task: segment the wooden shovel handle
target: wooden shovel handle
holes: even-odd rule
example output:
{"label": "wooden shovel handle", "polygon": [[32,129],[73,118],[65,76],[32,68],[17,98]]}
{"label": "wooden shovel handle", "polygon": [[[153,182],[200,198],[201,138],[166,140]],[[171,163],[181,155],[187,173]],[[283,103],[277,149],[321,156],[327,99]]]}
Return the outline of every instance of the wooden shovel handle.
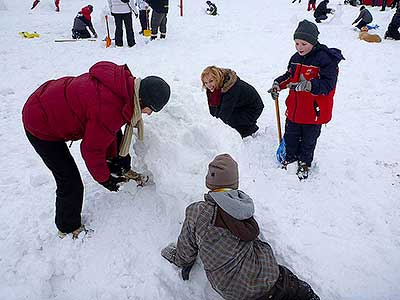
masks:
{"label": "wooden shovel handle", "polygon": [[282,140],[281,126],[280,117],[279,103],[278,96],[275,100],[275,108],[276,116],[277,128],[278,132],[279,144],[281,144]]}

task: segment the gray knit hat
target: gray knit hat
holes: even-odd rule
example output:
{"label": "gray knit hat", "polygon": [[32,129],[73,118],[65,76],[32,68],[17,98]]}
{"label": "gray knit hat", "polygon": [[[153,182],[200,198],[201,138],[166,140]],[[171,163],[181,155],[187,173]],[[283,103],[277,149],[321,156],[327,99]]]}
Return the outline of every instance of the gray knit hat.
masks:
{"label": "gray knit hat", "polygon": [[237,189],[239,184],[238,165],[234,159],[228,154],[221,154],[216,156],[213,161],[209,163],[208,169],[208,173],[206,177],[206,185],[210,190],[214,190],[220,188],[228,188]]}
{"label": "gray knit hat", "polygon": [[313,45],[317,44],[319,34],[318,27],[313,23],[307,20],[304,20],[300,22],[297,28],[294,33],[294,39],[300,39],[308,42]]}

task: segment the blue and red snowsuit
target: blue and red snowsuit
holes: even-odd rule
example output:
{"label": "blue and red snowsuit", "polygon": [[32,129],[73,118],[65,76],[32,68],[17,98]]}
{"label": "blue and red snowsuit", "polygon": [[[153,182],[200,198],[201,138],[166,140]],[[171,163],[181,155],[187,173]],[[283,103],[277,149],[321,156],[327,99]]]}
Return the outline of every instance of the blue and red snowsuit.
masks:
{"label": "blue and red snowsuit", "polygon": [[332,114],[333,102],[338,74],[338,63],[344,58],[340,50],[317,43],[314,47],[311,52],[304,56],[297,53],[292,56],[289,62],[287,72],[274,80],[279,83],[280,89],[285,89],[289,83],[295,83],[300,81],[300,75],[302,74],[306,80],[310,81],[312,87],[310,92],[290,90],[286,102],[286,121],[284,138],[286,146],[286,161],[291,162],[297,160],[306,163],[310,168],[317,140],[320,134],[321,124],[326,124],[331,120]]}

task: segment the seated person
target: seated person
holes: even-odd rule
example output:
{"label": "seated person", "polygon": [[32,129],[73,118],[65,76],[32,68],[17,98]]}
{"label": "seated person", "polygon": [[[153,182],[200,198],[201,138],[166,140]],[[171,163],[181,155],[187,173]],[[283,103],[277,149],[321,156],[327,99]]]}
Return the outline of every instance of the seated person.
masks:
{"label": "seated person", "polygon": [[209,7],[206,9],[206,13],[210,15],[214,15],[213,16],[217,15],[217,8],[215,4],[210,1],[206,1],[206,3]]}
{"label": "seated person", "polygon": [[397,10],[388,26],[388,30],[386,32],[384,37],[385,39],[389,39],[400,40],[400,35],[399,31],[400,23],[400,6]]}
{"label": "seated person", "polygon": [[82,8],[75,18],[72,30],[72,38],[75,39],[80,39],[91,38],[91,35],[87,29],[87,26],[89,29],[92,33],[94,38],[97,38],[97,34],[95,30],[91,21],[91,14],[93,10],[93,5],[89,5]]}
{"label": "seated person", "polygon": [[315,20],[317,23],[321,23],[321,20],[325,20],[328,18],[326,14],[333,13],[333,11],[331,8],[327,8],[327,4],[329,3],[329,0],[323,0],[317,7],[314,13]]}
{"label": "seated person", "polygon": [[182,280],[188,280],[191,268],[199,255],[208,279],[213,289],[217,292],[226,300],[320,300],[309,284],[301,280],[287,268],[278,264],[271,247],[268,243],[259,239],[260,230],[257,222],[254,218],[254,202],[250,197],[239,189],[238,163],[228,154],[220,154],[209,164],[206,185],[210,191],[204,195],[204,200],[190,204],[186,209],[185,218],[177,243],[172,243],[161,251],[161,255],[171,263],[182,269]]}
{"label": "seated person", "polygon": [[243,139],[255,133],[259,128],[256,124],[258,119],[262,112],[264,107],[262,100],[260,96],[254,87],[239,78],[234,70],[220,68],[215,66],[209,66],[202,71],[201,78],[203,86],[206,90],[210,114],[215,117],[220,119],[226,124],[238,131]]}
{"label": "seated person", "polygon": [[361,30],[361,28],[372,22],[373,18],[371,14],[368,9],[364,6],[361,6],[360,8],[360,12],[358,16],[354,21],[352,24],[353,25],[357,23],[356,27]]}

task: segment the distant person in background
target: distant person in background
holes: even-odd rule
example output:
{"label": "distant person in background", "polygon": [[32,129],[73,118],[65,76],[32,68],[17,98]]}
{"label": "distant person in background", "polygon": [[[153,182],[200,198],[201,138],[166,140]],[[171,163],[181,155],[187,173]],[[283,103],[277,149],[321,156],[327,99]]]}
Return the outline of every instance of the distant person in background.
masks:
{"label": "distant person in background", "polygon": [[386,32],[384,36],[385,39],[389,39],[400,40],[400,35],[399,31],[400,25],[400,8],[397,8],[397,10],[388,26],[388,30]]}
{"label": "distant person in background", "polygon": [[396,9],[400,7],[400,0],[393,0],[391,5],[391,9],[395,9],[396,7]]}
{"label": "distant person in background", "polygon": [[387,2],[387,0],[382,0],[382,6],[380,11],[385,11],[386,6]]}
{"label": "distant person in background", "polygon": [[213,16],[217,15],[217,8],[215,4],[210,1],[206,1],[206,3],[208,6],[207,10],[206,8],[206,13]]}
{"label": "distant person in background", "polygon": [[140,30],[139,34],[143,35],[144,31],[144,30],[148,30],[149,21],[148,17],[149,13],[149,6],[147,2],[143,0],[136,0],[136,5],[139,11],[139,19],[141,26],[141,32]]}
{"label": "distant person in background", "polygon": [[115,45],[118,47],[123,47],[123,23],[125,26],[127,43],[128,47],[132,47],[136,44],[134,34],[133,28],[132,11],[137,18],[138,14],[136,10],[136,6],[131,6],[128,0],[108,0],[109,7],[112,15],[115,21]]}
{"label": "distant person in background", "polygon": [[158,35],[158,31],[160,31],[160,39],[164,39],[166,38],[167,24],[167,16],[169,8],[169,0],[146,0],[146,1],[150,6],[152,8],[151,25],[151,29],[152,31],[151,36],[151,40],[153,40],[157,39]]}
{"label": "distant person in background", "polygon": [[333,104],[339,70],[338,65],[340,61],[344,59],[340,50],[328,47],[318,42],[319,28],[311,21],[303,20],[299,24],[294,34],[295,47],[297,51],[290,59],[286,73],[276,78],[269,92],[275,101],[278,97],[280,90],[288,88],[289,94],[286,100],[286,120],[284,138],[286,149],[286,158],[282,163],[282,168],[286,168],[288,164],[297,162],[297,175],[300,180],[306,179],[313,160],[315,149],[322,125],[328,123],[332,117]]}
{"label": "distant person in background", "polygon": [[308,2],[308,6],[307,10],[310,11],[311,9],[315,11],[316,9],[316,0],[309,0]]}
{"label": "distant person in background", "polygon": [[88,28],[92,33],[94,38],[97,38],[97,34],[95,30],[91,21],[91,14],[93,11],[93,5],[89,5],[84,7],[78,13],[74,20],[72,31],[72,38],[75,39],[82,39],[91,38],[91,35],[87,29]]}
{"label": "distant person in background", "polygon": [[361,28],[372,22],[373,18],[371,13],[370,12],[365,6],[361,6],[360,8],[360,12],[357,18],[353,21],[352,25],[356,24],[358,21],[358,24],[354,27],[357,27],[360,31],[361,29]]}
{"label": "distant person in background", "polygon": [[[56,9],[54,9],[58,12],[60,11],[60,7],[59,6],[60,0],[56,0],[54,1]],[[31,9],[33,9],[39,4],[40,0],[35,0],[32,5]]]}
{"label": "distant person in background", "polygon": [[239,78],[234,70],[221,68],[214,66],[209,66],[202,71],[201,78],[203,86],[206,90],[210,114],[215,117],[220,119],[226,124],[238,131],[242,138],[253,135],[258,130],[257,121],[263,110],[264,106],[260,96],[254,87]]}
{"label": "distant person in background", "polygon": [[328,14],[332,14],[333,12],[333,10],[332,9],[327,7],[329,0],[323,0],[317,7],[314,13],[315,20],[317,23],[321,23],[322,20],[326,20],[328,18],[327,15]]}
{"label": "distant person in background", "polygon": [[176,243],[171,243],[161,251],[161,255],[171,263],[182,269],[181,274],[183,280],[189,280],[191,268],[199,256],[207,277],[213,289],[217,292],[226,300],[320,300],[308,283],[300,279],[287,268],[278,264],[270,245],[259,238],[260,231],[259,226],[253,215],[255,210],[253,199],[238,188],[239,184],[239,176],[238,163],[228,154],[219,154],[209,164],[206,179],[206,185],[209,190],[202,201],[192,203],[186,208],[184,221]]}
{"label": "distant person in background", "polygon": [[161,110],[169,100],[170,94],[170,86],[162,79],[155,76],[149,76],[143,79],[135,78],[126,65],[117,65],[111,62],[103,61],[97,63],[90,68],[89,72],[78,76],[68,76],[45,82],[29,97],[23,108],[22,119],[26,135],[30,143],[54,176],[57,188],[56,190],[55,221],[61,239],[71,232],[75,239],[85,228],[81,222],[81,215],[84,193],[84,188],[78,168],[71,154],[66,142],[81,140],[80,147],[82,157],[93,179],[110,191],[117,192],[121,183],[127,180],[122,176],[131,169],[131,158],[128,153],[132,137],[132,131],[125,129],[123,136],[121,128],[127,124],[138,129],[138,139],[143,141],[143,125],[142,114],[150,115]]}

